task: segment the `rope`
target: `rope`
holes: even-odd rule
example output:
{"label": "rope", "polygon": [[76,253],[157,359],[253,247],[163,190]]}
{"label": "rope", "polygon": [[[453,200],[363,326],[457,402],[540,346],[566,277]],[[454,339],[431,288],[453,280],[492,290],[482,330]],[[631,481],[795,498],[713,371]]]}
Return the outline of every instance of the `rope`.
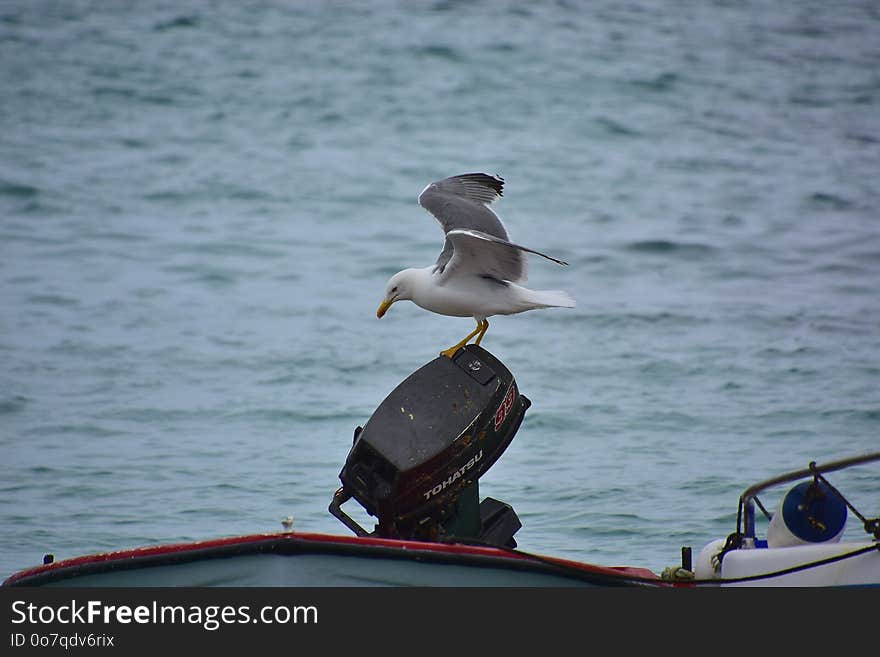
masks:
{"label": "rope", "polygon": [[791,567],[770,573],[716,580],[694,580],[693,584],[706,584],[714,582],[718,584],[738,583],[752,581],[756,581],[790,574],[844,560],[849,558],[853,558],[874,551],[880,551],[880,544],[876,545],[870,545],[853,551],[816,561]]}
{"label": "rope", "polygon": [[756,495],[753,499],[756,504],[762,512],[768,521],[771,520],[772,516],[766,509],[760,501]]}
{"label": "rope", "polygon": [[818,469],[814,460],[808,466],[814,477],[814,480],[823,482],[830,490],[842,500],[854,515],[861,521],[866,532],[880,540],[880,517],[873,519],[867,518],[856,509],[843,494],[826,479]]}
{"label": "rope", "polygon": [[[664,572],[670,571],[681,576],[674,579],[690,586],[714,586],[763,580],[795,573],[852,558],[875,551],[880,552],[880,544],[873,544],[853,551],[772,572],[734,578],[720,579],[700,579],[686,578],[679,568],[667,568]],[[574,566],[558,562],[552,558],[508,547],[495,545],[480,540],[456,540],[448,542],[495,548],[513,554],[553,567],[567,574],[575,576],[580,579],[596,580],[596,573],[585,572]],[[621,575],[621,582],[658,585],[672,582],[663,578],[654,578],[631,575]],[[736,533],[727,538],[729,544]]]}

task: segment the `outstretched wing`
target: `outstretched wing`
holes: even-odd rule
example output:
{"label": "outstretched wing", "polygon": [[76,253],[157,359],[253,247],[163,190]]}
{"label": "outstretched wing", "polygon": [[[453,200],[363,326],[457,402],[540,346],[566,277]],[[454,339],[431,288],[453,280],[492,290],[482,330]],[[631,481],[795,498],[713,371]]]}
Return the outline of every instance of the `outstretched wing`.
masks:
{"label": "outstretched wing", "polygon": [[488,277],[501,281],[518,282],[524,279],[524,252],[536,254],[564,266],[568,263],[545,254],[510,242],[504,239],[475,230],[467,230],[453,229],[447,233],[447,241],[453,246],[453,254],[443,272],[443,279],[453,275],[466,274]]}
{"label": "outstretched wing", "polygon": [[[450,177],[430,184],[419,195],[419,203],[438,220],[445,234],[453,230],[474,230],[506,240],[508,239],[507,231],[499,218],[488,206],[503,194],[504,179],[481,173],[470,173]],[[438,271],[442,271],[453,255],[453,246],[447,237],[443,250],[437,260]]]}

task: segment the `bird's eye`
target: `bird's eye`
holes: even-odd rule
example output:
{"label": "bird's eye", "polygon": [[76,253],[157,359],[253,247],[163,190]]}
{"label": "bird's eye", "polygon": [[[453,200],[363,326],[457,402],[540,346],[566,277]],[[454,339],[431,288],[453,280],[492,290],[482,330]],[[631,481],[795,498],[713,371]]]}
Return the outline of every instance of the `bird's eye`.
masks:
{"label": "bird's eye", "polygon": [[396,293],[398,291],[398,287],[396,286],[394,286],[391,291],[392,293]]}

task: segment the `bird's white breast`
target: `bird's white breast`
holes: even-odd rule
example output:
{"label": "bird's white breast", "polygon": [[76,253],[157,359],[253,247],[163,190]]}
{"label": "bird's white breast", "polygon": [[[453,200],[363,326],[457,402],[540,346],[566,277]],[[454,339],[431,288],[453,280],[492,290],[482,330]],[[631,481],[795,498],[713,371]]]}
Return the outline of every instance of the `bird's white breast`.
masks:
{"label": "bird's white breast", "polygon": [[425,274],[419,276],[413,291],[413,302],[425,309],[443,315],[463,317],[485,317],[497,314],[506,314],[511,311],[506,306],[508,287],[492,281],[473,275],[458,276],[441,282],[441,276],[432,273],[433,266],[424,270]]}

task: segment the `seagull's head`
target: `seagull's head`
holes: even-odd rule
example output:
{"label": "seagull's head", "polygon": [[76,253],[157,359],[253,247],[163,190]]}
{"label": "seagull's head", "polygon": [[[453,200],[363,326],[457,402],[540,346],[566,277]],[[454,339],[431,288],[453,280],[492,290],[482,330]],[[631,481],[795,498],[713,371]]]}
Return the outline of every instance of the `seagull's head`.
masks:
{"label": "seagull's head", "polygon": [[408,269],[399,272],[390,278],[387,284],[385,296],[377,311],[377,317],[381,319],[393,303],[399,300],[412,300],[412,288],[415,275],[413,269]]}

